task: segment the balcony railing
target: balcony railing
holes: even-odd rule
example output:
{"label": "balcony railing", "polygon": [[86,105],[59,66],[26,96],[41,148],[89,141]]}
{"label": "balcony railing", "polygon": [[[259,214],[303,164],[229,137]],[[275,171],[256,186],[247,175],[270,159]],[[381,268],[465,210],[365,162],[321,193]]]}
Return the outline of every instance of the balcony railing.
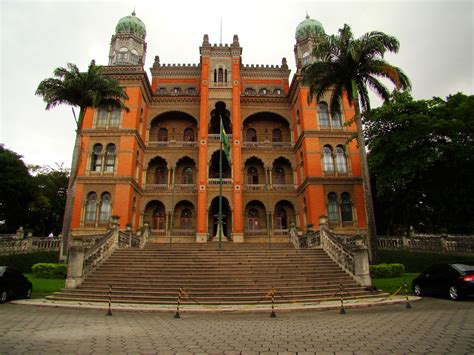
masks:
{"label": "balcony railing", "polygon": [[269,188],[278,191],[293,191],[295,190],[295,186],[292,184],[274,184]]}
{"label": "balcony railing", "polygon": [[168,184],[146,184],[144,189],[146,193],[147,192],[163,192],[168,191]]}
{"label": "balcony railing", "polygon": [[244,230],[244,235],[247,236],[264,236],[268,235],[268,230],[266,229],[254,229],[250,230]]}
{"label": "balcony railing", "polygon": [[[220,134],[208,134],[208,142],[220,142]],[[231,141],[232,139],[232,134],[227,134],[228,140]]]}
{"label": "balcony railing", "polygon": [[261,141],[255,142],[245,141],[241,144],[243,144],[243,148],[260,149],[290,149],[294,146],[292,142],[279,142]]}
{"label": "balcony railing", "polygon": [[152,141],[148,142],[148,147],[151,148],[193,148],[198,147],[198,142],[196,141],[178,141],[171,140],[167,141]]}
{"label": "balcony railing", "polygon": [[[173,185],[163,184],[146,184],[144,188],[145,193],[146,192],[171,192],[173,191]],[[174,190],[175,192],[184,193],[193,193],[197,191],[197,188],[195,184],[177,184],[174,186]]]}
{"label": "balcony railing", "polygon": [[[220,179],[218,178],[209,178],[208,180],[208,184],[211,185],[219,185],[220,183]],[[233,181],[232,180],[231,178],[222,178],[222,184],[225,185],[231,185]]]}
{"label": "balcony railing", "polygon": [[264,184],[246,184],[248,185],[244,185],[244,190],[249,191],[265,191],[266,189],[266,185]]}

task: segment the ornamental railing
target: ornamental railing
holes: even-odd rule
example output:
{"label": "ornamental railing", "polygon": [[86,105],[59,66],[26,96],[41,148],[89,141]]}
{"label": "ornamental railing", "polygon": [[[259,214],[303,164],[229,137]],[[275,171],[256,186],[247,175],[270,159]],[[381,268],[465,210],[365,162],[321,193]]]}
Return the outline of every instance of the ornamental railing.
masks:
{"label": "ornamental railing", "polygon": [[425,234],[413,234],[409,236],[378,236],[377,240],[377,244],[380,249],[390,249],[388,250],[404,249],[418,251],[445,253],[474,254],[474,236],[458,235],[447,235]]}
{"label": "ornamental railing", "polygon": [[35,237],[29,237],[22,239],[4,238],[0,239],[0,255],[6,255],[28,253],[40,251],[54,251],[59,250],[61,242],[60,238],[43,237],[45,238]]}
{"label": "ornamental railing", "polygon": [[245,230],[244,231],[244,236],[264,236],[268,235],[268,230],[266,229],[255,229],[251,230],[247,229]]}
{"label": "ornamental railing", "polygon": [[73,238],[69,249],[68,262],[68,273],[65,286],[67,288],[75,288],[81,284],[85,278],[100,266],[103,262],[109,258],[116,249],[121,248],[143,248],[148,240],[149,234],[149,228],[147,223],[144,227],[138,234],[133,234],[131,230],[128,226],[126,231],[119,231],[118,223],[111,223],[110,228],[103,234],[99,236],[77,236]]}

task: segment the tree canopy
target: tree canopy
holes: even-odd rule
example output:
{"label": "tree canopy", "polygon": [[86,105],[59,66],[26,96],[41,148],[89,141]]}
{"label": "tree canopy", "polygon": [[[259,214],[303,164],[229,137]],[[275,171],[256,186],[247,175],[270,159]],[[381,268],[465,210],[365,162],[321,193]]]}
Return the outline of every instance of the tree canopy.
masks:
{"label": "tree canopy", "polygon": [[471,209],[474,204],[474,96],[467,96],[460,93],[450,96],[445,100],[438,98],[414,101],[410,94],[395,92],[390,100],[381,107],[364,114],[364,120],[369,150],[369,162],[372,179],[375,183],[376,197],[377,222],[381,233],[392,233],[396,228],[406,229],[411,225],[421,231],[447,231],[456,233],[474,232],[474,216]]}
{"label": "tree canopy", "polygon": [[0,233],[13,233],[21,226],[38,236],[45,236],[52,232],[57,236],[60,232],[64,210],[69,172],[61,166],[56,168],[35,166],[26,166],[20,155],[0,145]]}

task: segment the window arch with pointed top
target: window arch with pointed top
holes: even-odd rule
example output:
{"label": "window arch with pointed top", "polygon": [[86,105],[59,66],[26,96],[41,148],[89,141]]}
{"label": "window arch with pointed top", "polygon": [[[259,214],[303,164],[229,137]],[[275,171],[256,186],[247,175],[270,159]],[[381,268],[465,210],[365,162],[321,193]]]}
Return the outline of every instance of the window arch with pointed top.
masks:
{"label": "window arch with pointed top", "polygon": [[165,142],[163,141],[168,141],[168,130],[165,128],[160,128],[158,132],[158,141]]}
{"label": "window arch with pointed top", "polygon": [[194,131],[193,129],[188,127],[184,131],[184,135],[183,140],[186,141],[194,141]]}
{"label": "window arch with pointed top", "polygon": [[272,142],[282,142],[282,131],[280,129],[276,128],[272,130]]}
{"label": "window arch with pointed top", "polygon": [[111,214],[112,209],[111,202],[111,197],[110,193],[106,192],[104,192],[101,196],[100,206],[99,215],[99,222],[102,223],[106,223],[109,221]]}
{"label": "window arch with pointed top", "polygon": [[182,184],[192,184],[193,182],[193,168],[191,167],[184,167],[182,173]]}
{"label": "window arch with pointed top", "polygon": [[328,127],[330,126],[329,113],[328,106],[326,102],[320,102],[318,105],[319,125],[322,127]]}
{"label": "window arch with pointed top", "polygon": [[102,144],[95,144],[93,147],[91,159],[91,171],[99,172],[102,170],[102,166],[103,152],[102,153],[103,148]]}
{"label": "window arch with pointed top", "polygon": [[247,173],[247,180],[248,184],[258,184],[258,171],[256,167],[252,166],[248,168]]}
{"label": "window arch with pointed top", "polygon": [[347,171],[347,161],[345,151],[343,146],[339,144],[336,148],[336,166],[337,172],[342,173],[346,173]]}
{"label": "window arch with pointed top", "polygon": [[95,222],[96,218],[97,210],[97,194],[94,192],[89,192],[87,196],[86,202],[85,217],[85,222]]}
{"label": "window arch with pointed top", "polygon": [[152,218],[152,229],[163,230],[165,229],[165,225],[166,219],[164,208],[158,207],[153,211]]}
{"label": "window arch with pointed top", "polygon": [[283,167],[277,166],[274,170],[274,180],[276,185],[282,184],[281,185],[286,183],[285,176],[285,171]]}
{"label": "window arch with pointed top", "polygon": [[251,128],[248,128],[246,132],[246,141],[249,142],[257,142],[257,134],[255,129]]}
{"label": "window arch with pointed top", "polygon": [[111,143],[107,145],[106,149],[105,166],[105,171],[108,172],[114,172],[115,167],[116,149],[116,145]]}
{"label": "window arch with pointed top", "polygon": [[333,151],[331,146],[326,144],[323,148],[323,171],[325,172],[332,173],[334,172],[334,168]]}
{"label": "window arch with pointed top", "polygon": [[339,222],[340,218],[339,213],[339,207],[336,193],[332,192],[331,191],[328,195],[328,200],[327,204],[328,212],[328,216],[329,222]]}
{"label": "window arch with pointed top", "polygon": [[345,222],[352,222],[353,220],[352,203],[350,194],[347,192],[343,192],[341,195],[341,213],[342,221]]}

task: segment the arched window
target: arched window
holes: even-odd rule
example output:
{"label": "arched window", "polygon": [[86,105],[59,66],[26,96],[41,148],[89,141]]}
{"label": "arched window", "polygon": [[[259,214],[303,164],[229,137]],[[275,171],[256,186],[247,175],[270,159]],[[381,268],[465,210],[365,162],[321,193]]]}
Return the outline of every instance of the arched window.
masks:
{"label": "arched window", "polygon": [[184,141],[194,141],[194,130],[191,128],[186,128],[184,131],[184,138],[183,136]]}
{"label": "arched window", "polygon": [[345,222],[352,222],[353,218],[352,209],[352,204],[350,194],[344,191],[341,195],[341,213],[342,221]]}
{"label": "arched window", "polygon": [[111,213],[111,197],[110,193],[106,192],[104,192],[101,196],[101,200],[99,214],[99,222],[102,223],[107,223],[109,220]]}
{"label": "arched window", "polygon": [[286,210],[283,208],[281,207],[277,209],[276,214],[276,229],[286,229],[288,228],[287,215]]}
{"label": "arched window", "polygon": [[318,104],[318,108],[319,122],[320,126],[325,127],[329,127],[330,124],[329,119],[329,115],[328,106],[325,102],[321,102]]}
{"label": "arched window", "polygon": [[258,172],[256,167],[249,167],[247,173],[247,178],[248,184],[258,184]]}
{"label": "arched window", "polygon": [[305,66],[311,63],[311,57],[310,52],[305,52],[303,55],[302,62],[303,66]]}
{"label": "arched window", "polygon": [[165,128],[160,128],[158,132],[158,141],[168,141],[168,130]]}
{"label": "arched window", "polygon": [[192,227],[192,211],[188,208],[186,208],[182,210],[180,218],[180,228],[183,229],[191,229]]}
{"label": "arched window", "polygon": [[329,222],[339,222],[339,208],[337,200],[337,196],[336,193],[332,192],[328,194],[328,216]]}
{"label": "arched window", "polygon": [[152,229],[164,230],[165,228],[165,219],[166,221],[165,214],[165,210],[159,207],[153,211],[152,220]]}
{"label": "arched window", "polygon": [[217,69],[214,69],[214,82],[217,82]]}
{"label": "arched window", "polygon": [[256,142],[257,140],[257,135],[255,129],[251,128],[248,128],[246,134],[247,132],[246,137],[248,142]]}
{"label": "arched window", "polygon": [[227,69],[225,69],[224,78],[225,82],[229,81],[228,80],[228,73]]}
{"label": "arched window", "polygon": [[326,172],[330,173],[334,172],[334,166],[332,146],[327,145],[323,147],[323,171]]}
{"label": "arched window", "polygon": [[347,171],[347,166],[346,157],[344,149],[341,145],[338,145],[336,148],[336,167],[338,172],[341,173],[346,173]]}
{"label": "arched window", "polygon": [[274,178],[275,184],[285,184],[285,171],[283,167],[276,167],[274,170]]}
{"label": "arched window", "polygon": [[185,167],[184,169],[183,167],[182,178],[182,184],[192,184],[193,182],[193,169],[190,167]]}
{"label": "arched window", "polygon": [[259,229],[260,225],[260,218],[258,210],[254,208],[253,208],[249,210],[247,223],[248,225],[248,229],[251,230],[255,230]]}
{"label": "arched window", "polygon": [[272,142],[282,142],[282,131],[280,129],[276,128],[272,130]]}
{"label": "arched window", "polygon": [[114,127],[118,127],[120,122],[121,109],[116,107],[115,109],[114,107],[110,113],[110,122],[109,126]]}
{"label": "arched window", "polygon": [[113,144],[108,144],[106,148],[105,168],[106,173],[107,172],[113,172],[114,170],[115,164],[116,150],[116,146]]}
{"label": "arched window", "polygon": [[158,166],[160,167],[157,167],[155,175],[156,179],[156,184],[167,184],[167,168],[163,166]]}
{"label": "arched window", "polygon": [[98,110],[97,122],[97,126],[103,127],[107,125],[108,113],[108,112],[106,109],[102,108]]}
{"label": "arched window", "polygon": [[340,113],[334,113],[332,116],[332,123],[333,127],[338,128],[342,128],[342,118]]}
{"label": "arched window", "polygon": [[218,68],[218,82],[223,82],[223,77],[224,75],[223,68]]}
{"label": "arched window", "polygon": [[93,171],[100,172],[102,168],[102,152],[103,146],[100,144],[94,144],[91,159],[91,171]]}
{"label": "arched window", "polygon": [[85,217],[85,221],[88,222],[95,222],[96,218],[97,206],[97,194],[94,192],[90,192],[87,196],[86,204]]}

